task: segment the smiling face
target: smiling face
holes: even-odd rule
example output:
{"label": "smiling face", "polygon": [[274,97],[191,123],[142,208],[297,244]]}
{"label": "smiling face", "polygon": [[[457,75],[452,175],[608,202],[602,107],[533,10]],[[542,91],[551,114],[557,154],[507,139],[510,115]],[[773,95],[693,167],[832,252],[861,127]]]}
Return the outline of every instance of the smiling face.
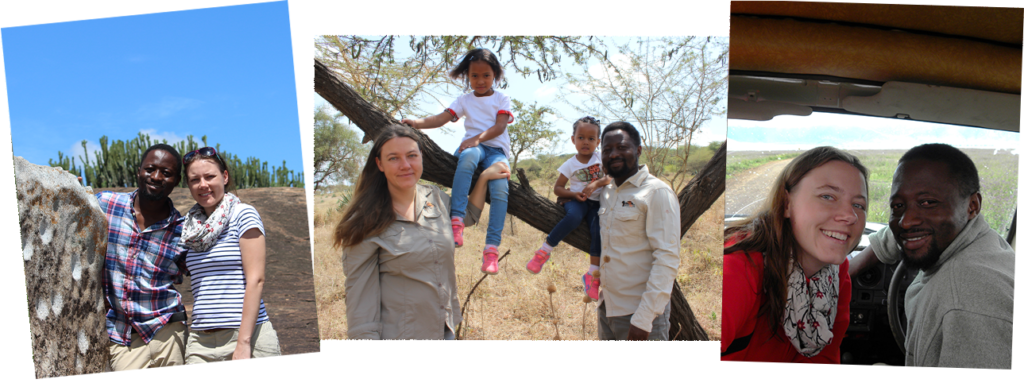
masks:
{"label": "smiling face", "polygon": [[226,171],[221,171],[218,164],[213,159],[197,159],[188,166],[186,173],[187,184],[192,196],[208,215],[214,211],[223,198],[229,175]]}
{"label": "smiling face", "polygon": [[811,276],[827,264],[841,264],[847,255],[859,242],[866,223],[867,193],[866,181],[862,173],[853,166],[843,161],[834,160],[826,163],[810,171],[787,193],[788,197],[785,210],[785,217],[789,219],[797,243],[796,250],[797,259],[806,273]]}
{"label": "smiling face", "polygon": [[491,67],[488,63],[481,61],[474,61],[469,64],[468,81],[476,96],[487,96],[492,94],[492,88],[494,84],[495,75]]}
{"label": "smiling face", "polygon": [[422,162],[421,153],[417,143],[413,139],[406,137],[396,137],[382,144],[380,154],[376,161],[379,170],[384,173],[387,180],[389,189],[392,193],[400,191],[406,191],[415,187],[422,174]]}
{"label": "smiling face", "polygon": [[588,156],[592,155],[600,143],[599,133],[599,129],[596,125],[584,122],[582,122],[577,125],[572,140],[579,155]]}
{"label": "smiling face", "polygon": [[138,170],[137,181],[140,196],[151,201],[157,201],[166,198],[173,190],[180,180],[180,169],[178,161],[176,157],[170,153],[164,150],[157,149],[151,151],[147,154]]}
{"label": "smiling face", "polygon": [[892,191],[890,197],[890,215],[889,226],[899,245],[903,250],[908,266],[924,269],[928,269],[938,261],[940,255],[953,241],[966,225],[968,221],[976,216],[980,210],[981,199],[979,192],[966,197],[961,197],[957,181],[951,176],[948,164],[922,159],[916,159],[899,163],[893,176]]}
{"label": "smiling face", "polygon": [[639,167],[637,163],[637,159],[641,154],[641,147],[637,146],[625,131],[619,129],[606,132],[603,137],[602,150],[602,162],[606,172],[614,178],[617,185],[619,185],[638,171]]}

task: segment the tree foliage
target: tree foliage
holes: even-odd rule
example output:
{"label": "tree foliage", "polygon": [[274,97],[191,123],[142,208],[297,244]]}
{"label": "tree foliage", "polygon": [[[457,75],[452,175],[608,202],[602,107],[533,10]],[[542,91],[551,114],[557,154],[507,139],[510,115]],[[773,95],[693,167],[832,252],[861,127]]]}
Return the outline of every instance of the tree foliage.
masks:
{"label": "tree foliage", "polygon": [[[127,141],[121,140],[110,141],[106,135],[99,138],[100,148],[90,156],[86,145],[88,141],[82,140],[82,146],[85,153],[77,162],[72,156],[65,157],[63,153],[59,151],[57,161],[50,159],[48,165],[62,168],[78,176],[83,177],[83,182],[95,188],[136,187],[138,169],[141,163],[141,157],[147,148],[158,143],[170,144],[166,140],[154,141],[147,135],[140,132],[137,137]],[[235,187],[239,189],[263,187],[304,187],[303,173],[288,169],[284,160],[281,167],[268,167],[266,162],[254,157],[248,157],[244,161],[233,154],[221,151],[220,145],[216,143],[215,147],[218,153],[228,166]],[[170,145],[183,155],[198,148],[208,146],[206,136],[201,137],[202,146],[190,134],[187,139]],[[184,174],[179,187],[186,187]]]}
{"label": "tree foliage", "polygon": [[319,190],[324,186],[338,182],[347,182],[354,183],[362,165],[360,161],[364,159],[368,152],[367,146],[361,143],[356,132],[339,121],[340,114],[327,104],[323,104],[315,109],[314,142],[314,153],[313,166],[315,171],[314,176],[314,190]]}
{"label": "tree foliage", "polygon": [[515,117],[515,122],[506,128],[511,141],[512,169],[516,168],[521,154],[526,153],[536,154],[542,152],[551,145],[557,137],[558,131],[552,128],[552,123],[544,120],[545,115],[551,115],[555,114],[553,109],[543,106],[538,106],[536,102],[526,105],[517,100],[512,99],[513,113]]}
{"label": "tree foliage", "polygon": [[[448,71],[456,66],[463,55],[471,49],[479,47],[491,49],[500,58],[506,73],[519,73],[525,76],[536,76],[542,83],[559,77],[563,57],[579,65],[594,57],[607,55],[600,40],[591,37],[569,36],[390,36],[320,36],[315,41],[317,58],[330,68],[366,100],[390,115],[400,118],[432,115],[440,112],[438,105],[448,105],[444,101],[463,91],[466,86],[448,77]],[[508,83],[503,80],[502,89]]]}
{"label": "tree foliage", "polygon": [[[583,103],[572,103],[564,93],[560,96],[580,112],[598,115],[609,121],[621,120],[631,122],[641,132],[644,161],[653,175],[669,180],[674,188],[681,182],[686,171],[692,138],[712,117],[724,114],[727,85],[728,58],[727,41],[722,38],[688,37],[670,37],[658,39],[639,38],[617,47],[618,54],[599,60],[597,65],[587,67],[583,74],[567,74],[566,78],[570,86],[565,88],[569,93],[583,96]],[[678,162],[682,166],[671,166]]]}

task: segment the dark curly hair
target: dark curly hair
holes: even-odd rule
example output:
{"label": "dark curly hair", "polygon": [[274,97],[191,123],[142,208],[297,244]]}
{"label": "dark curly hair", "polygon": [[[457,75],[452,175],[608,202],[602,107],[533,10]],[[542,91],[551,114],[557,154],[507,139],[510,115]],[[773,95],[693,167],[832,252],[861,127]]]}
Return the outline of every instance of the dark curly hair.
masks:
{"label": "dark curly hair", "polygon": [[573,135],[575,135],[577,127],[583,123],[587,123],[597,126],[599,133],[601,129],[600,124],[600,120],[590,116],[586,116],[581,118],[574,122],[572,126],[573,128]]}
{"label": "dark curly hair", "polygon": [[908,151],[899,159],[898,163],[903,163],[917,159],[922,159],[947,164],[952,177],[956,180],[959,193],[961,198],[965,198],[980,191],[980,185],[978,171],[972,160],[962,151],[950,145],[937,143],[919,145],[913,148]]}
{"label": "dark curly hair", "polygon": [[638,131],[634,126],[627,122],[622,121],[618,121],[610,124],[605,127],[601,134],[602,142],[604,136],[609,132],[616,130],[623,130],[630,138],[637,147],[641,146],[641,139],[640,135]]}
{"label": "dark curly hair", "polygon": [[465,55],[457,66],[449,72],[449,77],[455,80],[465,79],[471,63],[475,61],[482,61],[488,64],[491,68],[494,74],[494,80],[495,84],[499,83],[503,78],[503,69],[496,55],[488,49],[482,48],[477,48],[470,51]]}

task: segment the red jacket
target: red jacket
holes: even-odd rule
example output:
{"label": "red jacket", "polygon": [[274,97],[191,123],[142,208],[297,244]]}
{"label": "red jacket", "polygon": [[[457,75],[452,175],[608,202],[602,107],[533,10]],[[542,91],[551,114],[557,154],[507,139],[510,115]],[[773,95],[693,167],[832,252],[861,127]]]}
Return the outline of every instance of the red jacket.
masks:
{"label": "red jacket", "polygon": [[734,340],[750,335],[749,342],[744,349],[721,357],[722,360],[785,362],[840,363],[840,344],[849,325],[849,307],[852,287],[848,270],[850,262],[844,261],[840,266],[839,301],[833,331],[833,341],[814,357],[808,358],[798,353],[781,330],[772,331],[765,316],[757,315],[763,299],[762,277],[764,266],[763,255],[759,252],[750,252],[748,257],[743,251],[724,255],[723,276],[723,294],[721,352],[725,352]]}

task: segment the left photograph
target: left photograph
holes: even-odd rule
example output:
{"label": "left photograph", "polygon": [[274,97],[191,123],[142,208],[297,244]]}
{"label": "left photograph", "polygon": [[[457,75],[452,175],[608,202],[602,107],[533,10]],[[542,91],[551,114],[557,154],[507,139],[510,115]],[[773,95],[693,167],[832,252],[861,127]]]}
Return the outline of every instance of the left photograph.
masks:
{"label": "left photograph", "polygon": [[546,36],[381,36],[325,35],[315,38],[314,89],[318,95],[314,131],[314,231],[317,297],[322,339],[545,340],[718,340],[722,262],[715,255],[722,225],[722,196],[725,186],[725,108],[728,38],[703,36],[648,37]]}
{"label": "left photograph", "polygon": [[8,28],[2,30],[21,241],[36,378],[320,352],[288,10],[286,2],[280,2]]}

